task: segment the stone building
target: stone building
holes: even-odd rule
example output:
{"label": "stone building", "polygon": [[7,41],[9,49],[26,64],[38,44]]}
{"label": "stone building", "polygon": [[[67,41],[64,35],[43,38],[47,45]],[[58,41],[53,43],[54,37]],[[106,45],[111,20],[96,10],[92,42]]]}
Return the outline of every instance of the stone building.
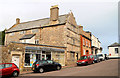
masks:
{"label": "stone building", "polygon": [[84,55],[91,54],[91,32],[88,32],[87,30],[87,32],[83,30],[83,26],[79,26],[80,30],[80,45],[81,49],[80,53],[81,51],[81,56]]}
{"label": "stone building", "polygon": [[50,59],[58,62],[63,66],[73,64],[75,64],[78,58],[80,58],[80,44],[79,27],[76,22],[73,13],[71,12],[67,14],[61,15],[59,15],[59,9],[57,5],[50,7],[50,18],[45,18],[32,21],[25,22],[21,23],[19,18],[16,19],[16,24],[15,24],[10,28],[6,31],[5,40],[5,45],[7,46],[11,46],[9,52],[11,57],[10,62],[16,63],[20,69],[21,71],[32,68],[31,67],[33,62],[37,60],[48,59]]}

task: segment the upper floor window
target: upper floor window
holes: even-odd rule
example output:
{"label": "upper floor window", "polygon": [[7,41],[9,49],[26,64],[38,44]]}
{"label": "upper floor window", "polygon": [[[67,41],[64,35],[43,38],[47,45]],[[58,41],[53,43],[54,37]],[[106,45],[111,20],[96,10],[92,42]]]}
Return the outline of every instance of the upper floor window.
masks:
{"label": "upper floor window", "polygon": [[16,33],[13,32],[8,35],[12,36]]}
{"label": "upper floor window", "polygon": [[88,46],[88,41],[86,39],[86,46]]}
{"label": "upper floor window", "polygon": [[83,38],[83,45],[85,45],[85,40]]}
{"label": "upper floor window", "polygon": [[27,32],[25,31],[20,31],[20,34],[25,34]]}
{"label": "upper floor window", "polygon": [[36,39],[35,42],[35,44],[39,44],[39,39]]}
{"label": "upper floor window", "polygon": [[37,33],[38,31],[38,29],[32,29],[32,33]]}
{"label": "upper floor window", "polygon": [[115,48],[115,52],[117,55],[118,51],[118,48]]}

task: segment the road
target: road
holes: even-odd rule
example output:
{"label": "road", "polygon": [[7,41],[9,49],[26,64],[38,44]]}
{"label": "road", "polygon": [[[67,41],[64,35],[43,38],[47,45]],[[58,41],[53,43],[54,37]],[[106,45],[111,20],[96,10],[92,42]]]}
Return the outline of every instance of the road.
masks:
{"label": "road", "polygon": [[43,73],[34,73],[32,72],[28,74],[19,75],[23,77],[24,75],[24,77],[27,76],[118,76],[118,59],[111,59],[109,60],[108,60],[97,63],[86,66],[78,66],[66,68],[64,68],[58,71],[51,71]]}

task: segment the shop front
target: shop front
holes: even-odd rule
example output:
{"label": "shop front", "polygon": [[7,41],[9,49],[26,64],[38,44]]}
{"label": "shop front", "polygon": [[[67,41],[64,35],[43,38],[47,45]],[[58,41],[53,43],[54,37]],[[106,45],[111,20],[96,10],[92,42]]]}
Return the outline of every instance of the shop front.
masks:
{"label": "shop front", "polygon": [[25,50],[25,56],[24,67],[32,67],[32,65],[35,61],[40,60],[51,60],[55,61],[59,63],[63,66],[65,65],[65,50],[63,49],[52,48],[46,47],[26,47]]}

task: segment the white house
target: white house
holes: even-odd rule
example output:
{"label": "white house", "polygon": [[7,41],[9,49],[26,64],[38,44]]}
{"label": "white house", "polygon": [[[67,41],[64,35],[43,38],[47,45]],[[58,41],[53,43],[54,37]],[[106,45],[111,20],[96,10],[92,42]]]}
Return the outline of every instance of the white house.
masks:
{"label": "white house", "polygon": [[108,46],[109,52],[109,58],[120,58],[119,54],[120,56],[119,50],[120,52],[120,44],[115,42],[115,43],[112,44]]}

